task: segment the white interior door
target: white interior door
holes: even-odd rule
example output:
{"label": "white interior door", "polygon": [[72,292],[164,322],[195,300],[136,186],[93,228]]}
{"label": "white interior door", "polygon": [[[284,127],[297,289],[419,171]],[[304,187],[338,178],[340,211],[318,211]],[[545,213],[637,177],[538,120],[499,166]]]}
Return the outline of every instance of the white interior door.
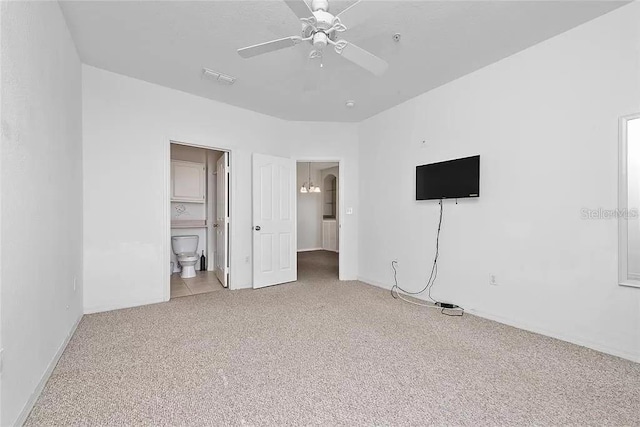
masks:
{"label": "white interior door", "polygon": [[254,288],[258,288],[297,280],[296,220],[296,165],[294,160],[258,154],[253,154],[253,183],[252,187],[253,209],[253,278]]}
{"label": "white interior door", "polygon": [[214,226],[216,237],[215,266],[215,274],[225,288],[228,286],[229,272],[229,183],[229,155],[225,151],[216,164],[216,218]]}

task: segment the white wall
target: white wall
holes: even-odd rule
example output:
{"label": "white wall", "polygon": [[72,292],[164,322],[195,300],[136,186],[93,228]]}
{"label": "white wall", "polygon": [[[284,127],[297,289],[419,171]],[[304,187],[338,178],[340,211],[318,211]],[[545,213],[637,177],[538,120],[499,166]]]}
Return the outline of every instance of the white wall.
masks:
{"label": "white wall", "polygon": [[[344,158],[347,176],[345,200],[355,211],[346,221],[348,238],[345,247],[345,268],[340,270],[344,279],[354,279],[357,274],[357,177],[358,169],[356,124],[346,124],[287,122],[87,66],[83,66],[83,127],[84,197],[85,313],[163,301],[163,271],[168,271],[163,262],[163,229],[166,204],[164,199],[167,147],[169,139],[215,148],[231,148],[232,200],[231,282],[234,288],[252,287],[251,254],[252,241],[251,200],[251,154],[255,152],[294,158],[313,157]],[[140,164],[145,164],[145,174],[139,174]]]}
{"label": "white wall", "polygon": [[[6,426],[24,420],[38,391],[82,313],[82,171],[81,64],[57,2],[2,2],[2,135],[1,194],[2,298],[1,323],[4,358],[2,378],[1,425]],[[77,277],[77,287],[73,289],[73,279]]]}
{"label": "white wall", "polygon": [[[363,122],[359,128],[360,154],[360,206],[368,206],[360,214],[359,267],[361,279],[389,288],[392,282],[391,259],[398,259],[400,285],[415,291],[425,284],[433,255],[438,215],[438,202],[415,202],[415,165],[476,154],[481,154],[481,198],[445,202],[438,277],[432,293],[436,298],[449,300],[481,315],[640,361],[640,290],[617,285],[617,223],[612,220],[582,220],[581,208],[617,208],[617,161],[618,117],[640,111],[640,25],[640,4],[636,2],[414,99]],[[495,274],[499,286],[489,286],[489,274]]]}
{"label": "white wall", "polygon": [[[303,185],[308,182],[309,176],[308,162],[299,162],[297,166],[297,247],[298,251],[316,250],[321,248],[322,244],[321,224],[322,218],[321,212],[322,206],[322,194],[314,193],[300,193],[299,189]],[[311,180],[316,186],[321,184],[320,171],[311,168]]]}

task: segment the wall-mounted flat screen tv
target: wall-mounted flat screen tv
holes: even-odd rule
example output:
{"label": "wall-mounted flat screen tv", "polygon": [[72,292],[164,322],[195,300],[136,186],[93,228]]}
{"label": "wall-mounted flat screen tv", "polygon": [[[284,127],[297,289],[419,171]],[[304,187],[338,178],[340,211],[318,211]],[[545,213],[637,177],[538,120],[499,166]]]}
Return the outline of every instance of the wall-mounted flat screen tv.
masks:
{"label": "wall-mounted flat screen tv", "polygon": [[429,200],[451,198],[458,198],[479,197],[480,155],[418,166],[416,168],[416,200]]}

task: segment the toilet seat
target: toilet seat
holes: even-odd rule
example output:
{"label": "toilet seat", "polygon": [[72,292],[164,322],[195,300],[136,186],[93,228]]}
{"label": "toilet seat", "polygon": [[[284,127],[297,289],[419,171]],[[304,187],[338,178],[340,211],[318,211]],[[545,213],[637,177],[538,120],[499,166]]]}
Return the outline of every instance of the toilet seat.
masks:
{"label": "toilet seat", "polygon": [[182,262],[193,262],[198,260],[200,258],[194,253],[179,253],[176,255],[178,260]]}

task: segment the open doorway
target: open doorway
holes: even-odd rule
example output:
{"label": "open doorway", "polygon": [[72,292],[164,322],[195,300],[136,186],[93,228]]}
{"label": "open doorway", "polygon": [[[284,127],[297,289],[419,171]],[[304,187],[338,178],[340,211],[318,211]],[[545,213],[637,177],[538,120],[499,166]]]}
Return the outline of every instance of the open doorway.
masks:
{"label": "open doorway", "polygon": [[339,276],[340,220],[340,167],[339,162],[297,161],[297,237],[298,259],[298,274],[299,280],[318,278],[333,280],[338,280]]}
{"label": "open doorway", "polygon": [[228,152],[187,145],[182,143],[170,142],[170,260],[170,299],[223,290],[229,286],[230,163]]}

